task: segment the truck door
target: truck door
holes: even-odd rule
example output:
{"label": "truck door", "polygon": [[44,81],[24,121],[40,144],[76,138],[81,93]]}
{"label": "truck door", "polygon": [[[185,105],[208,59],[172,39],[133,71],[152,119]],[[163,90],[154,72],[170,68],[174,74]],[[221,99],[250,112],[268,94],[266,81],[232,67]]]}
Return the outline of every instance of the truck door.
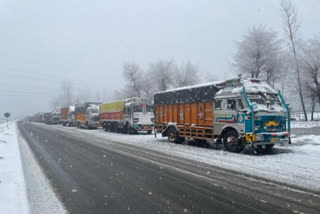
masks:
{"label": "truck door", "polygon": [[235,126],[237,125],[237,112],[236,107],[237,107],[235,98],[226,98],[222,99],[218,99],[215,101],[214,116],[214,134],[216,135],[220,135],[224,128],[228,126],[229,127],[233,127],[237,129]]}
{"label": "truck door", "polygon": [[129,122],[130,125],[131,117],[131,112],[132,114],[131,107],[129,106],[125,106],[124,112],[125,114],[124,115],[124,119],[125,123],[128,122]]}

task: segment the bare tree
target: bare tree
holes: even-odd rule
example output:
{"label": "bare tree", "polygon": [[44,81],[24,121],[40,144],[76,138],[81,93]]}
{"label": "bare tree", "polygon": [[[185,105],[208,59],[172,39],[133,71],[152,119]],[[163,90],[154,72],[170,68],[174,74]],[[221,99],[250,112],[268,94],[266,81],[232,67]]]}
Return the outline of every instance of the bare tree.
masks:
{"label": "bare tree", "polygon": [[88,87],[82,86],[82,87],[77,89],[77,92],[75,96],[74,103],[75,104],[83,103],[84,102],[95,101],[95,99],[93,91]]}
{"label": "bare tree", "polygon": [[144,72],[143,75],[143,79],[142,77],[143,84],[141,85],[141,89],[143,96],[149,98],[147,99],[153,100],[153,96],[156,91],[156,89],[155,85],[156,79],[154,79],[152,74],[150,73],[152,72]]}
{"label": "bare tree", "polygon": [[180,87],[185,86],[192,85],[196,84],[200,82],[199,72],[196,66],[193,64],[192,64],[188,59],[186,63],[182,63],[180,66],[176,65],[174,67],[174,81],[173,85],[176,87]]}
{"label": "bare tree", "polygon": [[58,95],[51,101],[51,105],[52,109],[57,110],[61,107],[69,106],[73,104],[74,102],[74,90],[73,86],[71,82],[66,80],[61,83],[60,90],[58,93]]}
{"label": "bare tree", "polygon": [[164,91],[170,88],[172,85],[174,79],[173,72],[173,61],[167,61],[161,60],[157,62],[150,65],[149,71],[152,76],[154,84],[155,84],[155,90],[158,91]]}
{"label": "bare tree", "polygon": [[74,94],[73,89],[74,91],[72,83],[69,81],[63,81],[61,87],[61,91],[62,105],[67,106],[69,106],[73,104],[74,100]]}
{"label": "bare tree", "polygon": [[130,92],[130,95],[140,97],[141,95],[142,74],[142,72],[140,68],[137,64],[133,63],[125,63],[123,67],[123,74],[127,83],[126,87],[127,87],[126,91]]}
{"label": "bare tree", "polygon": [[205,77],[206,82],[213,82],[218,81],[218,76],[217,78],[216,74],[209,72],[211,73],[207,73]]}
{"label": "bare tree", "polygon": [[303,45],[303,59],[301,65],[302,69],[305,73],[306,78],[305,81],[306,89],[312,100],[314,102],[317,97],[318,100],[320,105],[320,39],[313,39]]}
{"label": "bare tree", "polygon": [[298,38],[299,26],[300,26],[297,20],[297,10],[290,0],[282,0],[281,4],[281,8],[283,24],[286,35],[288,40],[289,46],[293,55],[294,59],[295,69],[297,79],[299,94],[300,99],[302,108],[304,113],[305,120],[307,121],[308,119],[303,95],[303,91],[301,78],[301,74],[300,67],[298,59],[298,52],[297,48]]}
{"label": "bare tree", "polygon": [[234,58],[234,66],[239,74],[242,74],[242,76],[254,78],[260,78],[264,77],[268,82],[272,82],[276,79],[276,75],[279,71],[281,63],[280,64],[279,57],[281,54],[281,45],[276,33],[272,30],[268,30],[263,26],[257,26],[259,27],[254,27],[249,31],[248,35],[245,35],[241,41],[237,43],[238,47],[237,53]]}

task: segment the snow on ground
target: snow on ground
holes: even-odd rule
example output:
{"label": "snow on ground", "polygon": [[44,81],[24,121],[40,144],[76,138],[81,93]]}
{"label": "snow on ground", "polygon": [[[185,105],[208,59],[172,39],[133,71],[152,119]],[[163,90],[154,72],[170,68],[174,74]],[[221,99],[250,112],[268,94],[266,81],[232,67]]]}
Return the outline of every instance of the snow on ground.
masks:
{"label": "snow on ground", "polygon": [[25,181],[22,166],[19,148],[16,130],[16,126],[14,122],[10,122],[8,128],[6,123],[0,123],[0,213],[16,213],[23,214],[30,213],[27,194]]}
{"label": "snow on ground", "polygon": [[310,135],[300,136],[292,139],[292,144],[284,147],[276,147],[274,154],[264,155],[242,154],[236,154],[221,150],[210,149],[193,146],[175,144],[167,142],[166,138],[162,138],[159,133],[156,140],[153,135],[128,135],[106,132],[102,130],[85,130],[72,127],[66,127],[56,126],[56,128],[69,130],[71,132],[83,132],[95,136],[114,140],[120,143],[131,144],[153,150],[163,152],[169,155],[183,157],[189,159],[198,161],[220,167],[246,173],[257,176],[314,190],[320,191],[320,136]]}
{"label": "snow on ground", "polygon": [[33,214],[63,214],[67,212],[58,198],[55,194],[52,188],[48,179],[37,163],[29,146],[23,138],[19,136],[19,140],[23,164],[24,171],[27,185],[27,191],[30,203],[30,207]]}
{"label": "snow on ground", "polygon": [[320,121],[291,121],[291,128],[305,128],[320,127]]}
{"label": "snow on ground", "polygon": [[9,122],[8,129],[6,123],[0,123],[0,213],[25,214],[34,213],[32,214],[66,213],[66,212],[55,195],[45,175],[41,170],[34,158],[26,142],[20,137],[16,127],[16,122]]}

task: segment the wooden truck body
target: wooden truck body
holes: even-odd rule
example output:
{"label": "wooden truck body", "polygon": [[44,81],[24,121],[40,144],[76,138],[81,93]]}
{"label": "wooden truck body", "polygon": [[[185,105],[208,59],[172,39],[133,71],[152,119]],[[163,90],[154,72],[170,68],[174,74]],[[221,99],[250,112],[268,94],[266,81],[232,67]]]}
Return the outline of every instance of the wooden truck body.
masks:
{"label": "wooden truck body", "polygon": [[75,125],[75,121],[74,114],[75,107],[73,106],[67,106],[69,107],[64,107],[60,109],[60,122],[63,126],[67,126],[65,125],[71,126]]}

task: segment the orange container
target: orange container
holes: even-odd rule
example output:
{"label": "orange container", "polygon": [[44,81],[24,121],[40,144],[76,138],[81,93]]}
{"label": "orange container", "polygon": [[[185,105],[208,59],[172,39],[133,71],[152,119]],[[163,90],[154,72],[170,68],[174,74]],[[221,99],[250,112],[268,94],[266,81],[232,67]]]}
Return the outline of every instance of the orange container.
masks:
{"label": "orange container", "polygon": [[190,126],[213,127],[213,102],[205,102],[203,103],[172,104],[164,105],[156,105],[155,108],[156,120],[155,124],[163,124],[174,123],[178,125]]}

